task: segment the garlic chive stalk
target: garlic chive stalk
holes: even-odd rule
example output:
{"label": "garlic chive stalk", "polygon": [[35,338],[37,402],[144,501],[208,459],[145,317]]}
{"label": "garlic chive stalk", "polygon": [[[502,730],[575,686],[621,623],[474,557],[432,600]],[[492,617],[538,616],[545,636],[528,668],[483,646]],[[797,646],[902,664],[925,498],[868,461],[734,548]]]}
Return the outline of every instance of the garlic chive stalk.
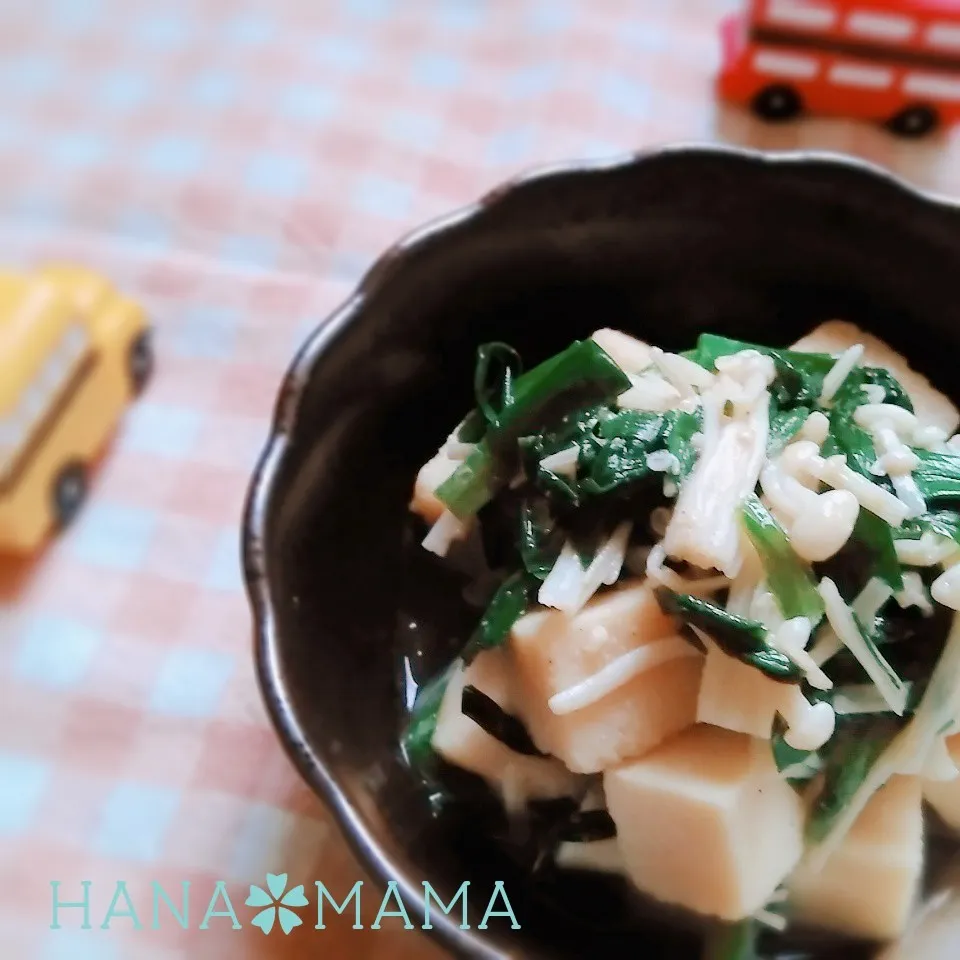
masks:
{"label": "garlic chive stalk", "polygon": [[[876,686],[871,684],[853,684],[837,688],[832,699],[833,709],[838,716],[848,716],[890,712],[890,707]],[[908,681],[905,686],[909,695],[912,685]]]}
{"label": "garlic chive stalk", "polygon": [[926,503],[911,473],[920,465],[920,459],[903,440],[904,435],[912,439],[917,430],[917,421],[914,415],[901,407],[891,404],[863,404],[854,411],[853,420],[872,435],[876,449],[880,455],[872,471],[879,476],[888,476],[899,498],[908,509],[908,518],[920,517],[926,511]]}

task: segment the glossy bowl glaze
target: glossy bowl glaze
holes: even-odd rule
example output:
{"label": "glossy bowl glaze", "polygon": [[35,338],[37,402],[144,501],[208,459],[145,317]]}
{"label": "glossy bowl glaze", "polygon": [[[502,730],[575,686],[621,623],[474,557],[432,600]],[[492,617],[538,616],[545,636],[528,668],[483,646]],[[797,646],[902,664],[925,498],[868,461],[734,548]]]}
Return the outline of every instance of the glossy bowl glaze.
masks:
{"label": "glossy bowl glaze", "polygon": [[[280,390],[271,437],[251,483],[245,518],[243,544],[246,580],[256,624],[255,655],[263,693],[280,738],[300,773],[332,810],[363,864],[380,884],[395,879],[418,927],[425,879],[448,901],[463,880],[472,880],[470,929],[460,929],[460,916],[432,912],[433,934],[453,954],[474,959],[583,957],[601,948],[606,957],[696,957],[696,937],[663,921],[626,909],[609,882],[574,879],[553,885],[548,896],[532,893],[512,861],[471,824],[432,818],[424,793],[400,763],[395,743],[405,714],[403,683],[398,680],[397,642],[422,650],[421,667],[438,666],[466,628],[436,570],[410,549],[407,505],[416,472],[472,403],[472,371],[478,342],[503,339],[518,348],[528,366],[602,325],[622,328],[668,348],[684,349],[704,330],[771,343],[787,343],[822,320],[842,316],[883,336],[947,392],[956,392],[956,358],[960,344],[960,210],[859,162],[826,155],[765,155],[735,149],[682,146],[614,161],[553,167],[508,183],[476,204],[410,235],[383,256],[344,305],[319,326],[297,355]],[[503,880],[522,929],[494,917],[485,932],[476,928],[494,880]]]}

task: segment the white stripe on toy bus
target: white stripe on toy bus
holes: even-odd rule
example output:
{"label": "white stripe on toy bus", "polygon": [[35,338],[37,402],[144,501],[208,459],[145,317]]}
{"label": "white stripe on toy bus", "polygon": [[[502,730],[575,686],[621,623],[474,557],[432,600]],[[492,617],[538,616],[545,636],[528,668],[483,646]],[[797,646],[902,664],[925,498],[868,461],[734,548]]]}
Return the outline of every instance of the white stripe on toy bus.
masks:
{"label": "white stripe on toy bus", "polygon": [[960,51],[960,24],[942,23],[934,23],[929,27],[926,37],[927,45],[944,49]]}
{"label": "white stripe on toy bus", "polygon": [[837,18],[836,10],[832,6],[821,3],[808,3],[795,0],[770,0],[767,9],[767,22],[816,29],[828,29],[835,25]]}
{"label": "white stripe on toy bus", "polygon": [[870,89],[885,89],[893,83],[893,71],[884,68],[863,66],[858,64],[837,63],[831,68],[829,78],[831,82],[840,85]]}
{"label": "white stripe on toy bus", "polygon": [[906,40],[911,36],[916,28],[915,20],[905,16],[881,14],[863,10],[851,12],[847,21],[847,29],[851,33],[870,38],[889,40]]}
{"label": "white stripe on toy bus", "polygon": [[941,75],[914,73],[907,76],[903,84],[903,89],[906,94],[921,97],[928,97],[946,100],[960,100],[960,80]]}
{"label": "white stripe on toy bus", "polygon": [[754,61],[754,68],[759,72],[774,76],[787,77],[799,79],[812,79],[818,73],[818,62],[815,58],[764,51],[760,51],[755,54]]}
{"label": "white stripe on toy bus", "polygon": [[4,415],[0,422],[0,478],[12,468],[14,456],[18,451],[25,446],[29,437],[31,425],[20,409]]}

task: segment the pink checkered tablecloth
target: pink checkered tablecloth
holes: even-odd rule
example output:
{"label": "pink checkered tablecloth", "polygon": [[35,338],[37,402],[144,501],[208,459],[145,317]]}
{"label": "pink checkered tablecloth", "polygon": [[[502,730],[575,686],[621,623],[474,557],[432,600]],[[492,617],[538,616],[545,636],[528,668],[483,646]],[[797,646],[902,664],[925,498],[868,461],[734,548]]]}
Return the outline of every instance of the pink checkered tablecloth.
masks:
{"label": "pink checkered tablecloth", "polygon": [[[279,378],[301,340],[348,292],[379,251],[411,227],[465,203],[512,173],[541,162],[613,154],[673,140],[718,140],[775,149],[811,146],[859,154],[941,192],[960,193],[960,136],[909,144],[862,125],[816,120],[773,130],[714,103],[710,85],[719,57],[716,23],[732,4],[719,0],[240,0],[15,0],[0,6],[0,258],[16,267],[64,257],[100,269],[147,305],[158,332],[158,373],[97,470],[91,499],[75,526],[30,565],[0,561],[0,957],[21,960],[431,956],[435,948],[392,918],[379,930],[354,931],[349,911],[318,932],[312,918],[286,936],[278,924],[266,936],[245,900],[271,874],[288,874],[287,888],[319,878],[343,896],[361,875],[324,810],[293,773],[267,723],[252,671],[249,615],[240,579],[238,519],[249,474],[263,442]],[[153,883],[161,885],[179,911],[186,880],[190,914],[181,924],[162,900],[154,923]],[[82,900],[87,891],[90,930],[81,907],[51,907]],[[366,927],[380,901],[364,901]]]}

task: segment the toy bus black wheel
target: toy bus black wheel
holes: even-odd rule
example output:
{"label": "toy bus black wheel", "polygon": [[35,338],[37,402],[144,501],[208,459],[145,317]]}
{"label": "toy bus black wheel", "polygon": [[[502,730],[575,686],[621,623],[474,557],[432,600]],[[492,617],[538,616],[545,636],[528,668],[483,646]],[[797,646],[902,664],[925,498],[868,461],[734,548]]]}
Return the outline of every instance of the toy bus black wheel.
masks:
{"label": "toy bus black wheel", "polygon": [[128,356],[128,369],[132,388],[135,395],[139,395],[143,391],[153,375],[155,364],[155,357],[151,331],[144,331],[131,344]]}
{"label": "toy bus black wheel", "polygon": [[68,526],[72,523],[86,499],[88,488],[87,470],[81,463],[71,463],[62,469],[56,479],[53,491],[53,505],[57,526],[62,529]]}
{"label": "toy bus black wheel", "polygon": [[923,137],[936,129],[940,123],[939,113],[932,107],[918,105],[905,108],[890,119],[887,125],[892,132],[902,137],[913,138]]}
{"label": "toy bus black wheel", "polygon": [[768,86],[759,91],[754,98],[752,104],[753,112],[762,119],[769,121],[780,122],[792,119],[802,113],[803,105],[800,95],[795,89],[787,85],[779,84]]}

